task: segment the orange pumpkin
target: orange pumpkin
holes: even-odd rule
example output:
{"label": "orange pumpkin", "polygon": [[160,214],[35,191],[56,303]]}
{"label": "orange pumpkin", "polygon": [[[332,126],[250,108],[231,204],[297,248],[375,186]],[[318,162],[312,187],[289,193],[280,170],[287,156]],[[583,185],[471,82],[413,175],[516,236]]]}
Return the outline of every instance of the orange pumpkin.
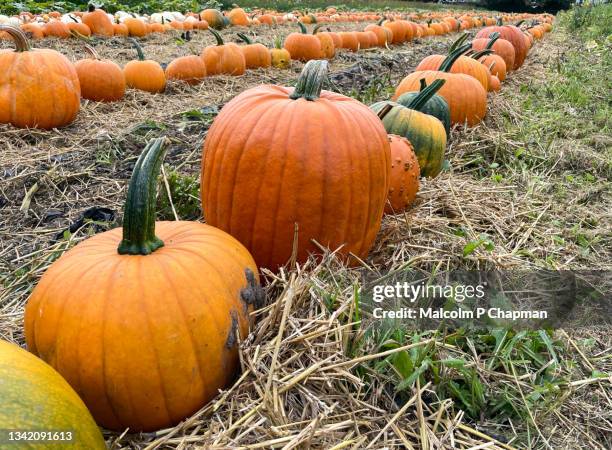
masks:
{"label": "orange pumpkin", "polygon": [[419,180],[420,170],[418,161],[412,145],[409,140],[403,137],[391,134],[389,136],[391,160],[390,183],[387,201],[384,212],[390,214],[400,213],[406,210],[414,201],[419,188]]}
{"label": "orange pumpkin", "polygon": [[385,47],[392,39],[392,31],[388,28],[379,25],[371,24],[365,27],[365,31],[372,32],[376,35],[377,41],[377,45],[381,47]]}
{"label": "orange pumpkin", "polygon": [[200,56],[192,55],[188,56],[179,57],[171,61],[166,68],[166,78],[169,80],[176,80],[185,82],[189,84],[198,84],[206,77],[207,73],[205,64]]}
{"label": "orange pumpkin", "polygon": [[492,33],[486,38],[480,38],[472,40],[472,47],[475,51],[479,51],[489,49],[493,50],[495,54],[503,59],[506,67],[506,71],[512,70],[514,64],[515,52],[514,48],[510,42],[500,38],[499,33]]}
{"label": "orange pumpkin", "polygon": [[341,47],[349,50],[353,52],[357,52],[360,47],[360,43],[356,33],[354,32],[339,32],[338,34],[342,41]]}
{"label": "orange pumpkin", "polygon": [[224,16],[219,10],[215,9],[205,9],[200,14],[201,18],[207,22],[209,26],[216,29],[220,29],[224,27]]}
{"label": "orange pumpkin", "polygon": [[128,191],[122,227],[95,235],[69,250],[46,271],[28,301],[25,314],[25,332],[28,349],[55,368],[79,394],[99,424],[112,430],[152,431],[172,426],[197,411],[233,380],[239,368],[237,344],[249,331],[249,314],[254,302],[261,301],[263,293],[257,284],[257,268],[247,250],[231,236],[208,225],[189,221],[155,222],[157,176],[162,162],[164,137],[148,145],[136,163]]}
{"label": "orange pumpkin", "polygon": [[44,38],[44,32],[41,26],[35,23],[26,23],[19,26],[23,32],[24,32],[29,39],[38,40]]}
{"label": "orange pumpkin", "polygon": [[30,48],[27,38],[20,28],[7,25],[0,25],[0,34],[5,32],[14,40],[16,51],[6,49],[0,51],[0,123],[7,123],[22,128],[29,127],[47,129],[65,126],[71,123],[76,117],[80,107],[80,86],[77,73],[72,63],[64,56],[56,51],[48,49],[34,49]]}
{"label": "orange pumpkin", "polygon": [[135,39],[130,38],[131,43],[135,47],[138,56],[138,60],[133,60],[127,63],[123,70],[127,86],[133,88],[152,93],[160,93],[165,90],[166,82],[165,73],[160,64],[155,61],[146,59],[142,49]]}
{"label": "orange pumpkin", "polygon": [[242,8],[233,8],[228,14],[228,18],[231,24],[237,26],[249,26],[249,21],[248,16]]}
{"label": "orange pumpkin", "polygon": [[314,35],[308,34],[305,24],[298,22],[301,31],[299,32],[290,33],[285,39],[283,46],[290,54],[292,59],[304,61],[321,58],[322,52],[321,44],[318,38]]}
{"label": "orange pumpkin", "polygon": [[476,38],[484,38],[489,37],[491,33],[498,32],[501,38],[507,40],[513,45],[515,52],[514,64],[512,68],[515,70],[521,67],[524,62],[528,52],[529,47],[524,34],[517,26],[508,26],[500,25],[498,26],[485,27],[477,33]]}
{"label": "orange pumpkin", "polygon": [[148,33],[147,25],[141,20],[137,18],[133,17],[129,17],[124,20],[124,24],[127,26],[128,30],[129,36],[138,37],[145,37]]}
{"label": "orange pumpkin", "polygon": [[113,31],[115,36],[121,36],[125,37],[129,36],[129,30],[127,26],[123,23],[118,22],[113,24]]}
{"label": "orange pumpkin", "polygon": [[81,97],[87,99],[94,101],[110,102],[119,100],[124,97],[126,88],[126,83],[124,74],[120,67],[114,62],[108,59],[102,60],[94,49],[90,46],[85,46],[86,51],[91,55],[91,58],[80,60],[75,65],[81,88]]}
{"label": "orange pumpkin", "polygon": [[271,63],[271,54],[267,47],[259,43],[253,43],[251,39],[246,35],[242,33],[238,33],[238,35],[247,45],[240,47],[244,55],[246,67],[248,69],[253,69],[262,67],[265,68],[270,67]]}
{"label": "orange pumpkin", "polygon": [[43,32],[46,37],[55,37],[65,39],[71,36],[70,30],[66,23],[60,21],[55,19],[53,19],[46,23],[43,27]]}
{"label": "orange pumpkin", "polygon": [[456,59],[469,49],[470,44],[466,44],[447,57],[437,70],[416,71],[404,78],[396,89],[393,99],[394,101],[405,92],[418,91],[421,83],[421,79],[425,79],[428,85],[437,79],[447,80],[437,94],[445,99],[449,106],[452,125],[466,123],[469,127],[481,122],[486,114],[487,98],[487,92],[483,87],[481,83],[471,76],[460,73],[450,73],[451,68]]}
{"label": "orange pumpkin", "polygon": [[90,4],[87,13],[83,14],[82,22],[88,26],[93,34],[108,37],[112,37],[114,33],[114,27],[112,22],[104,10],[95,8],[92,4]]}
{"label": "orange pumpkin", "polygon": [[88,37],[91,36],[91,31],[89,27],[85,24],[77,20],[75,16],[69,15],[73,22],[66,23],[70,33],[75,32],[82,36]]}
{"label": "orange pumpkin", "polygon": [[335,47],[333,39],[329,33],[323,32],[319,32],[321,26],[321,23],[313,28],[313,34],[317,37],[320,42],[321,48],[321,59],[332,59],[335,55]]}
{"label": "orange pumpkin", "polygon": [[244,74],[246,67],[246,62],[242,51],[238,45],[231,43],[225,44],[221,36],[216,30],[209,28],[208,30],[213,34],[217,41],[217,45],[211,46],[207,46],[202,52],[201,56],[204,61],[208,75],[228,74],[237,76]]}
{"label": "orange pumpkin", "polygon": [[271,85],[261,85],[245,91],[226,104],[215,120],[206,137],[202,170],[202,202],[207,223],[229,232],[250,250],[259,266],[275,270],[287,263],[295,249],[296,261],[302,263],[313,253],[317,254],[321,251],[312,241],[335,250],[340,248],[338,254],[347,257],[351,253],[365,259],[379,228],[389,185],[390,153],[387,135],[379,118],[361,102],[339,94],[320,90],[326,76],[327,60],[317,60],[306,63],[295,89]]}

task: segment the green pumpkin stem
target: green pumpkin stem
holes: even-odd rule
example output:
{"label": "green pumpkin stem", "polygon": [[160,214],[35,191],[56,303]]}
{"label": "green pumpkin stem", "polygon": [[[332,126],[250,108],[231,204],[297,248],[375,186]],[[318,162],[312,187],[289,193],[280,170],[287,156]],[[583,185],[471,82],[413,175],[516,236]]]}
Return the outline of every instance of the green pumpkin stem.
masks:
{"label": "green pumpkin stem", "polygon": [[493,46],[496,41],[500,38],[500,34],[498,32],[494,32],[489,35],[490,40],[487,44],[485,48],[486,49],[492,49]]}
{"label": "green pumpkin stem", "polygon": [[499,26],[503,26],[503,20],[501,16],[497,18],[497,22],[496,25]]}
{"label": "green pumpkin stem", "polygon": [[450,72],[452,66],[458,58],[471,48],[471,44],[468,43],[458,48],[453,52],[446,57],[441,64],[438,70],[442,72]]}
{"label": "green pumpkin stem", "polygon": [[19,53],[22,52],[26,52],[31,50],[27,37],[21,29],[11,25],[0,25],[0,33],[4,31],[11,36],[15,44],[15,51]]}
{"label": "green pumpkin stem", "polygon": [[464,34],[460,36],[457,40],[455,40],[449,48],[448,53],[449,55],[453,53],[456,49],[463,45],[467,39],[469,35],[468,33],[464,33]]}
{"label": "green pumpkin stem", "polygon": [[248,36],[243,33],[237,33],[238,37],[247,44],[249,45],[253,44],[253,42]]}
{"label": "green pumpkin stem", "polygon": [[[409,103],[406,107],[413,110],[420,111],[425,105],[436,93],[445,83],[447,81],[443,79],[437,79],[423,89],[423,84],[420,85],[422,89]],[[422,78],[421,81],[425,81]]]}
{"label": "green pumpkin stem", "polygon": [[316,25],[315,26],[312,31],[312,33],[313,35],[317,33],[323,26],[323,25],[324,24],[320,23]]}
{"label": "green pumpkin stem", "polygon": [[143,61],[146,59],[142,48],[138,42],[133,38],[129,38],[129,42],[132,44],[136,51],[138,56],[139,61]]}
{"label": "green pumpkin stem", "polygon": [[521,27],[519,26],[521,25],[526,22],[525,21],[525,20],[522,20],[518,22],[514,25],[517,27]]}
{"label": "green pumpkin stem", "polygon": [[164,148],[165,137],[160,137],[149,142],[138,159],[134,168],[129,185],[124,211],[123,228],[123,238],[118,247],[117,252],[122,255],[148,255],[161,247],[165,244],[155,235],[155,216],[157,179],[165,153]]}
{"label": "green pumpkin stem", "polygon": [[308,32],[306,27],[303,23],[298,21],[298,25],[302,34],[308,34]]}
{"label": "green pumpkin stem", "polygon": [[328,63],[326,60],[310,60],[304,67],[297,81],[296,87],[290,97],[293,100],[303,98],[309,101],[313,101],[319,98],[323,84],[327,77]]}
{"label": "green pumpkin stem", "polygon": [[425,78],[421,78],[420,81],[420,87],[419,91],[423,91],[427,86],[426,80]]}
{"label": "green pumpkin stem", "polygon": [[274,47],[277,49],[281,49],[282,47],[282,41],[280,36],[275,36],[274,41]]}
{"label": "green pumpkin stem", "polygon": [[91,13],[95,11],[96,9],[95,5],[90,3],[88,6],[88,12]]}
{"label": "green pumpkin stem", "polygon": [[470,59],[471,58],[478,60],[482,57],[494,53],[494,50],[489,49],[485,49],[474,53],[470,55]]}
{"label": "green pumpkin stem", "polygon": [[221,36],[217,31],[212,28],[208,28],[208,32],[209,30],[213,35],[215,38],[217,42],[217,46],[221,46],[224,45],[224,42]]}
{"label": "green pumpkin stem", "polygon": [[384,21],[387,19],[384,17],[382,17],[377,23],[378,26],[382,26]]}
{"label": "green pumpkin stem", "polygon": [[99,54],[97,52],[93,47],[89,45],[85,45],[84,48],[87,53],[92,56],[92,58],[96,60],[100,60]]}

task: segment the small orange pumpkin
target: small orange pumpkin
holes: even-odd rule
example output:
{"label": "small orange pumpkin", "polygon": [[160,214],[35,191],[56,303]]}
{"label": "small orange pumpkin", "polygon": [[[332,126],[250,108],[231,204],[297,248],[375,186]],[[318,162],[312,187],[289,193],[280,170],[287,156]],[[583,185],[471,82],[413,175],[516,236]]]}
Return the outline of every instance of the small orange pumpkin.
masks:
{"label": "small orange pumpkin", "polygon": [[412,145],[408,139],[390,133],[389,137],[391,157],[391,166],[389,191],[386,205],[385,206],[385,213],[390,214],[396,214],[405,211],[414,201],[419,188],[419,182],[420,170],[418,161]]}
{"label": "small orange pumpkin", "polygon": [[135,39],[130,38],[130,41],[137,51],[138,60],[133,60],[127,63],[123,70],[128,87],[137,89],[152,93],[160,93],[165,90],[166,82],[165,72],[157,61],[147,60],[141,47]]}
{"label": "small orange pumpkin", "polygon": [[290,33],[285,39],[283,47],[289,51],[292,59],[307,61],[321,58],[322,52],[321,44],[318,38],[314,35],[308,34],[306,27],[302,22],[298,22],[301,32]]}
{"label": "small orange pumpkin", "polygon": [[107,59],[101,60],[95,49],[90,46],[85,46],[85,50],[91,55],[91,58],[80,60],[74,65],[78,75],[81,88],[81,97],[87,99],[94,101],[110,102],[119,100],[124,97],[126,88],[126,83],[124,74],[120,67],[114,62]]}
{"label": "small orange pumpkin", "polygon": [[242,51],[239,46],[233,43],[225,44],[220,34],[211,27],[207,30],[212,33],[217,42],[217,45],[207,46],[202,52],[201,56],[205,64],[208,75],[212,75],[225,74],[238,76],[244,74],[246,69],[246,62]]}
{"label": "small orange pumpkin", "polygon": [[244,41],[247,45],[240,47],[244,55],[246,67],[247,69],[264,68],[270,67],[271,63],[271,54],[267,47],[259,43],[253,43],[251,39],[246,35],[242,33],[238,33],[239,38]]}

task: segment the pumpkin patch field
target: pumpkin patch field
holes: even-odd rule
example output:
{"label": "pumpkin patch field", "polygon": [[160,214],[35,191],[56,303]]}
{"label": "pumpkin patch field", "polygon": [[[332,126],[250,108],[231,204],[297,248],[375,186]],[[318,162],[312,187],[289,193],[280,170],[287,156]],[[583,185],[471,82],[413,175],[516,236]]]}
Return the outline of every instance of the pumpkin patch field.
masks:
{"label": "pumpkin patch field", "polygon": [[[0,448],[219,449],[611,449],[612,371],[609,297],[612,263],[611,6],[587,4],[554,14],[542,10],[492,11],[476,5],[381,1],[326,5],[264,0],[247,4],[180,2],[75,4],[67,2],[0,5]],[[589,280],[588,299],[567,313],[567,327],[544,322],[533,330],[491,323],[412,328],[398,316],[375,322],[371,291],[409,273],[431,282],[446,273],[554,273]]]}

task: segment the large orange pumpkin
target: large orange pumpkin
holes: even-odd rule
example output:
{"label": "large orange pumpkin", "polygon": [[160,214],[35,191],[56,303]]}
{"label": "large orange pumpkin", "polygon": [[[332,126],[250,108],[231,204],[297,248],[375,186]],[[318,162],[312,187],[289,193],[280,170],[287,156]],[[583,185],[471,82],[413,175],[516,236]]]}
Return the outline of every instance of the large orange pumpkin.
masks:
{"label": "large orange pumpkin", "polygon": [[83,14],[82,18],[82,22],[88,26],[93,34],[108,37],[112,37],[114,33],[114,27],[112,22],[104,10],[95,8],[92,4],[90,4],[87,13]]}
{"label": "large orange pumpkin", "polygon": [[242,8],[233,8],[228,14],[228,18],[231,24],[237,26],[249,26],[249,21],[248,17],[245,12]]}
{"label": "large orange pumpkin", "polygon": [[163,159],[163,137],[150,143],[136,163],[128,191],[122,229],[118,228],[89,238],[67,252],[48,269],[31,295],[25,310],[25,334],[29,350],[53,366],[79,394],[99,424],[112,430],[151,431],[172,426],[198,410],[233,380],[239,367],[237,343],[248,334],[251,305],[262,298],[257,283],[257,268],[248,251],[231,236],[213,227],[196,222],[155,222],[157,176]]}
{"label": "large orange pumpkin", "polygon": [[416,71],[404,78],[396,89],[393,100],[395,100],[404,93],[419,90],[421,79],[425,79],[428,85],[437,79],[443,79],[447,81],[438,93],[448,103],[452,124],[460,124],[467,123],[468,126],[472,126],[480,122],[486,114],[487,94],[481,83],[471,76],[460,73],[450,73],[451,66],[459,56],[469,48],[471,44],[466,44],[447,57],[437,70]]}
{"label": "large orange pumpkin", "polygon": [[378,117],[362,103],[348,97],[321,89],[326,74],[327,60],[308,61],[300,76],[295,89],[271,85],[262,85],[245,91],[226,104],[211,126],[205,141],[201,193],[206,222],[233,235],[250,250],[259,266],[275,270],[289,262],[295,249],[296,262],[304,262],[311,253],[318,254],[321,249],[314,243],[339,251],[339,255],[354,254],[361,258],[366,257],[379,228],[389,185],[390,153],[386,131]]}
{"label": "large orange pumpkin", "polygon": [[43,27],[43,32],[46,37],[55,37],[63,39],[69,38],[71,35],[70,30],[67,24],[59,20],[53,19],[46,23]]}
{"label": "large orange pumpkin", "polygon": [[72,63],[64,56],[56,51],[48,49],[32,49],[21,29],[8,25],[0,25],[0,33],[5,32],[15,41],[16,50],[0,50],[0,123],[8,123],[21,128],[30,127],[50,129],[70,124],[76,117],[80,107],[80,86],[78,76]]}
{"label": "large orange pumpkin", "polygon": [[126,90],[126,83],[124,73],[116,63],[111,60],[101,60],[96,51],[91,46],[86,46],[85,49],[91,56],[91,58],[80,60],[74,65],[78,75],[81,88],[81,94],[83,98],[95,101],[99,101],[108,102],[117,101],[123,98]]}
{"label": "large orange pumpkin", "polygon": [[212,33],[217,41],[217,45],[207,46],[202,52],[201,56],[204,61],[208,75],[228,74],[237,76],[245,73],[246,67],[246,63],[245,58],[239,46],[234,43],[225,44],[220,34],[210,27],[208,31]]}

